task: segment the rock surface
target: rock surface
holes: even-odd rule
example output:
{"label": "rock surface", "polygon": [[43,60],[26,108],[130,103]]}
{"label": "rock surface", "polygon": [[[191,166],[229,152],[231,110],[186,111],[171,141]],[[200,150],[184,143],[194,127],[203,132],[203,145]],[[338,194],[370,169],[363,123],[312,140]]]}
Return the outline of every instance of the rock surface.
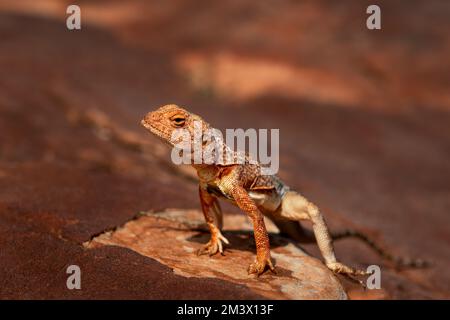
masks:
{"label": "rock surface", "polygon": [[[113,245],[128,248],[145,256],[152,258],[169,267],[178,275],[188,277],[220,279],[238,284],[245,285],[257,294],[270,299],[346,299],[346,294],[338,279],[318,260],[305,254],[299,247],[275,234],[271,235],[272,256],[276,264],[277,272],[276,276],[268,272],[258,278],[247,274],[246,266],[254,260],[254,244],[250,222],[241,215],[226,216],[224,223],[232,227],[225,229],[224,235],[230,242],[230,248],[223,257],[219,254],[212,257],[195,255],[196,251],[210,239],[207,233],[201,234],[191,226],[201,226],[202,213],[195,211],[172,210],[164,212],[149,213],[127,223],[116,230],[103,233],[85,244],[86,248],[96,248],[102,245]],[[267,221],[269,231],[277,231],[275,227]]]}

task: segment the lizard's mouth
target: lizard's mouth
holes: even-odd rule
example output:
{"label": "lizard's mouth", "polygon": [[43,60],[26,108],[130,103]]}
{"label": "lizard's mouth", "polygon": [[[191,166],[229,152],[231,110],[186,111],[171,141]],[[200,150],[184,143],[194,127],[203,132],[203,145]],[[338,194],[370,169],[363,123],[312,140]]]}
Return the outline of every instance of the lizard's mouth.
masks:
{"label": "lizard's mouth", "polygon": [[153,134],[162,140],[162,141],[171,146],[173,146],[172,143],[165,139],[165,136],[163,132],[157,128],[151,125],[143,119],[142,121],[141,119],[141,125],[151,132]]}
{"label": "lizard's mouth", "polygon": [[144,119],[142,120],[141,121],[141,125],[145,127],[146,129],[151,130],[152,130],[152,128]]}
{"label": "lizard's mouth", "polygon": [[155,127],[151,125],[143,119],[142,121],[141,119],[141,125],[151,132],[152,133],[156,135],[161,137],[162,136],[162,132]]}

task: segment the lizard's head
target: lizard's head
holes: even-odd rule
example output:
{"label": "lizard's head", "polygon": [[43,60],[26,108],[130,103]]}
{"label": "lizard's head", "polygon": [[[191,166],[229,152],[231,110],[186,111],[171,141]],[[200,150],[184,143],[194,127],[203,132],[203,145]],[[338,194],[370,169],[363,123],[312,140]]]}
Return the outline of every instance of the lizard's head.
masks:
{"label": "lizard's head", "polygon": [[172,139],[174,131],[178,129],[187,129],[193,140],[194,134],[194,123],[202,124],[201,125],[202,130],[206,130],[209,126],[202,118],[194,114],[190,113],[186,110],[174,104],[170,104],[161,107],[154,111],[148,113],[141,122],[144,127],[152,133],[171,145],[175,144],[179,141],[173,141]]}

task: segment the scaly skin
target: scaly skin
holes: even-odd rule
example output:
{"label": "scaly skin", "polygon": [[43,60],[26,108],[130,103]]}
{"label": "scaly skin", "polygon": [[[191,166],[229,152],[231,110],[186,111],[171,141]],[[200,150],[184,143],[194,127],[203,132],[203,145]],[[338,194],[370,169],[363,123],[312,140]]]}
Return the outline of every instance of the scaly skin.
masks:
{"label": "scaly skin", "polygon": [[[270,246],[263,215],[267,216],[275,223],[282,233],[286,234],[296,240],[304,242],[316,241],[327,266],[333,272],[345,275],[353,279],[352,276],[367,275],[366,271],[354,269],[337,261],[331,240],[348,236],[359,237],[373,247],[381,254],[392,260],[396,260],[393,256],[387,254],[363,234],[350,230],[337,234],[330,234],[323,216],[315,205],[299,194],[290,190],[276,175],[266,176],[260,175],[260,165],[250,162],[247,157],[244,164],[235,161],[209,164],[203,158],[201,163],[191,163],[197,172],[199,179],[199,193],[202,210],[211,234],[211,240],[197,253],[213,255],[219,252],[223,254],[223,242],[228,245],[228,240],[221,234],[222,220],[222,214],[218,201],[218,197],[229,201],[239,207],[252,220],[256,245],[256,260],[248,267],[248,274],[261,275],[267,268],[274,271],[270,255]],[[180,140],[173,140],[172,135],[175,129],[187,129],[190,133],[192,138],[191,143],[195,145],[194,136],[194,122],[200,123],[202,132],[212,127],[201,118],[175,105],[167,105],[147,114],[141,122],[144,127],[170,145],[174,146]],[[313,232],[302,228],[298,221],[307,220],[312,222]],[[408,265],[414,266],[422,262],[410,260]],[[200,145],[204,148],[208,147],[208,143]]]}

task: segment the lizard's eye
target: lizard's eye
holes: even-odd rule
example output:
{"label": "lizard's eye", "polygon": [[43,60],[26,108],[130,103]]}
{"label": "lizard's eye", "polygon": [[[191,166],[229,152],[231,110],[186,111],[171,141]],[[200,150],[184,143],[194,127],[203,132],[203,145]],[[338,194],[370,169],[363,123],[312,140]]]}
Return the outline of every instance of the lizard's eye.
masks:
{"label": "lizard's eye", "polygon": [[180,116],[176,116],[170,120],[172,120],[172,121],[175,126],[180,127],[184,125],[185,123],[185,118]]}

